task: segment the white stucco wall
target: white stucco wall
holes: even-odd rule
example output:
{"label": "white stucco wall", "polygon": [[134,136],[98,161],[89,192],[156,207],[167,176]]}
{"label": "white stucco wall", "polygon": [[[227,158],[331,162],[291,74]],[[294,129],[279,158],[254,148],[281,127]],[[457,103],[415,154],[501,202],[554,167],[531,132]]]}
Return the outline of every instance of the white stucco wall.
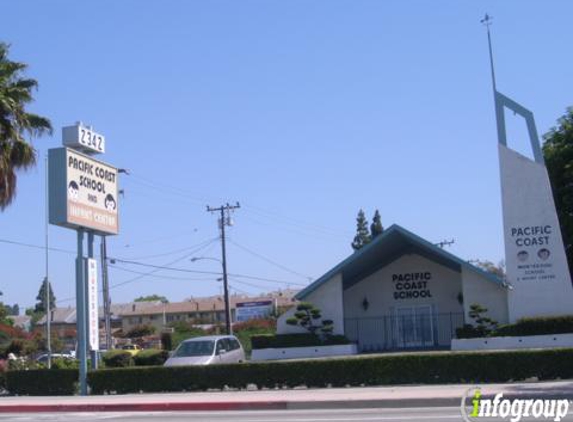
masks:
{"label": "white stucco wall", "polygon": [[487,315],[500,323],[505,323],[509,322],[508,311],[508,303],[507,290],[504,288],[486,279],[477,273],[464,268],[462,271],[464,303],[464,310],[466,317],[466,321],[471,322],[469,315],[470,306],[474,304],[478,304],[488,309]]}
{"label": "white stucco wall", "polygon": [[[461,274],[418,255],[405,255],[373,274],[367,277],[344,292],[344,309],[346,318],[366,318],[392,315],[396,307],[419,305],[432,305],[434,314],[459,313],[464,312],[458,300],[458,295],[462,291]],[[395,283],[392,279],[393,274],[424,273],[431,272],[431,278],[427,283],[427,289],[431,292],[431,297],[407,299],[394,299],[394,293],[396,292]],[[366,297],[370,305],[365,311],[362,304]]]}
{"label": "white stucco wall", "polygon": [[[312,303],[321,310],[322,320],[329,319],[333,321],[334,327],[333,334],[344,334],[344,312],[343,305],[342,278],[341,274],[337,274],[328,281],[324,283],[306,297],[303,301]],[[286,324],[286,320],[292,316],[296,310],[294,307],[279,317],[277,324],[277,333],[280,334],[306,332],[304,329]]]}

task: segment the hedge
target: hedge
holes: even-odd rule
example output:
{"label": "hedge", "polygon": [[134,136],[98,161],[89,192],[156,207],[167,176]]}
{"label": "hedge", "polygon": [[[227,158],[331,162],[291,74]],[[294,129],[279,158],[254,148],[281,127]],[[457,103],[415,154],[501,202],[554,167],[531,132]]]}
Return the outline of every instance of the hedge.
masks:
{"label": "hedge", "polygon": [[501,326],[494,331],[490,336],[520,336],[543,335],[551,335],[558,334],[573,333],[573,316],[559,316],[555,317],[522,318],[515,323]]}
{"label": "hedge", "polygon": [[120,350],[110,350],[102,355],[102,359],[106,367],[114,367],[112,368],[132,366],[133,362],[132,355],[128,351]]}
{"label": "hedge", "polygon": [[135,356],[134,356],[133,360],[136,366],[145,366],[162,365],[168,359],[169,355],[168,351],[159,349],[148,349],[140,352]]}
{"label": "hedge", "polygon": [[245,388],[252,383],[259,388],[295,387],[299,386],[316,387],[370,386],[404,384],[475,383],[518,381],[533,377],[543,380],[573,378],[573,349],[555,349],[540,351],[427,353],[371,356],[276,362],[250,363],[227,365],[106,369],[89,372],[89,383],[94,394],[113,393],[204,391],[211,389]]}
{"label": "hedge", "polygon": [[332,335],[322,339],[316,335],[309,333],[302,333],[300,334],[261,335],[256,335],[251,337],[252,349],[280,348],[299,347],[309,347],[325,345],[341,345],[350,343],[346,337],[341,335]]}
{"label": "hedge", "polygon": [[39,370],[9,371],[6,374],[6,378],[7,390],[13,395],[51,396],[58,395],[72,395],[77,391],[78,371],[74,369],[37,369]]}

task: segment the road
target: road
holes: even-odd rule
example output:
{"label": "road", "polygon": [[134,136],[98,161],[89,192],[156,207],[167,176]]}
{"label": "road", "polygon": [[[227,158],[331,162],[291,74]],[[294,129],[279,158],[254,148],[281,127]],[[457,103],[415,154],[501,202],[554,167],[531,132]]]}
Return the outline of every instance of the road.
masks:
{"label": "road", "polygon": [[[252,411],[224,412],[156,412],[148,413],[134,412],[112,413],[60,413],[0,414],[0,421],[21,422],[97,422],[101,421],[110,422],[178,422],[196,421],[209,422],[291,422],[355,422],[365,421],[372,422],[411,422],[415,421],[428,422],[463,421],[459,408],[448,407],[450,408],[419,408],[397,409],[347,409],[323,410]],[[487,418],[487,421],[501,421],[502,419]],[[521,421],[533,421],[537,419],[526,418]],[[571,413],[564,420],[571,420]]]}

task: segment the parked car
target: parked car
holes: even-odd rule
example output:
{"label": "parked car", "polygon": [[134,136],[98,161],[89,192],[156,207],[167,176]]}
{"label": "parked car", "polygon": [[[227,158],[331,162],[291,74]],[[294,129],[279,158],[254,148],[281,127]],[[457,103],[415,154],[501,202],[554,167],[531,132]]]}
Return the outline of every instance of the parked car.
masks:
{"label": "parked car", "polygon": [[133,344],[128,344],[130,345],[126,345],[122,346],[122,350],[128,352],[133,356],[137,355],[142,349],[140,346]]}
{"label": "parked car", "polygon": [[183,341],[176,349],[164,364],[164,366],[203,365],[238,363],[245,361],[245,353],[243,348],[238,339],[234,336],[205,336],[190,339]]}

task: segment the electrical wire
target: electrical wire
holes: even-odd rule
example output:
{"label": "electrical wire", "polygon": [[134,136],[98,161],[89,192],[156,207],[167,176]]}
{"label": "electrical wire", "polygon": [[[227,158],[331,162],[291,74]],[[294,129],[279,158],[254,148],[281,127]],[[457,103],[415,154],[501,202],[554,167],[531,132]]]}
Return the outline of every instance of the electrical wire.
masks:
{"label": "electrical wire", "polygon": [[302,274],[298,272],[276,262],[246,247],[239,244],[233,240],[229,238],[228,241],[240,249],[262,260],[288,272],[303,278],[309,281],[311,281],[313,278],[307,275]]}

